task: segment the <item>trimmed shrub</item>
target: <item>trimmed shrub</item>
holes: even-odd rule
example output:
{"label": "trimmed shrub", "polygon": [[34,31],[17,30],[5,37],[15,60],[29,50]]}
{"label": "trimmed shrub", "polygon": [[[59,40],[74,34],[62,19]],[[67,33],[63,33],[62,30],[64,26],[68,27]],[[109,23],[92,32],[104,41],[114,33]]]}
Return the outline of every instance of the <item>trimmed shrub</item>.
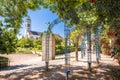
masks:
{"label": "trimmed shrub", "polygon": [[56,52],[55,50],[56,55],[60,54],[64,54],[64,48],[66,48],[62,45],[56,45]]}
{"label": "trimmed shrub", "polygon": [[9,59],[5,57],[1,57],[0,55],[0,69],[7,67],[9,63]]}
{"label": "trimmed shrub", "polygon": [[68,48],[69,52],[74,52],[75,51],[75,47],[73,46],[69,46]]}

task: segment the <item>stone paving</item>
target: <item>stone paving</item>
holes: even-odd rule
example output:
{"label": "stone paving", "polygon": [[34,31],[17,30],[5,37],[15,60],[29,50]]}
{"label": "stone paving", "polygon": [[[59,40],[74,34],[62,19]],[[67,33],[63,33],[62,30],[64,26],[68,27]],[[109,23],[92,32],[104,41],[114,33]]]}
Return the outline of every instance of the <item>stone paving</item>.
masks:
{"label": "stone paving", "polygon": [[[48,71],[45,71],[45,62],[43,61],[41,61],[41,57],[36,55],[31,54],[29,55],[23,54],[17,55],[19,54],[13,54],[8,56],[11,60],[12,61],[10,65],[12,65],[11,66],[5,69],[0,71],[0,80],[65,80],[65,69],[64,65],[65,61],[64,59],[64,55],[62,55],[56,56],[56,59],[54,60],[52,60],[48,63],[50,64],[49,69]],[[71,71],[69,76],[69,80],[104,80],[109,79],[107,80],[112,80],[111,76],[110,76],[108,66],[118,67],[118,65],[115,61],[114,63],[113,59],[109,57],[111,56],[101,55],[101,59],[99,64],[96,63],[96,55],[94,54],[92,54],[92,72],[89,72],[88,70],[87,57],[85,56],[82,60],[80,57],[78,62],[75,61],[75,55],[74,51],[71,55],[70,70]],[[25,60],[25,61],[22,60],[26,59]],[[6,56],[8,55],[3,55]],[[11,58],[13,57],[14,59]],[[15,59],[16,57],[16,61]]]}

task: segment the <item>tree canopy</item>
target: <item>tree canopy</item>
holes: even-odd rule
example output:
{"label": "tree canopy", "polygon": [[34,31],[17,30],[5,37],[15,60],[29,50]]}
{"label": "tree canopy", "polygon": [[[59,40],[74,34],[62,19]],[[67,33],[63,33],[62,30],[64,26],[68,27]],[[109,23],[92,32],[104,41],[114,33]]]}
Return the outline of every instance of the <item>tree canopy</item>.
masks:
{"label": "tree canopy", "polygon": [[18,30],[16,30],[17,29],[19,29],[22,22],[22,18],[27,15],[28,10],[32,9],[30,10],[40,9],[41,6],[44,6],[46,8],[50,8],[50,10],[58,15],[58,19],[59,18],[69,26],[77,25],[76,26],[86,23],[88,24],[89,23],[96,24],[98,21],[100,25],[102,21],[103,22],[109,24],[112,28],[117,27],[115,28],[119,28],[120,12],[120,7],[119,9],[120,3],[120,1],[118,0],[99,0],[56,0],[23,0],[0,0],[0,16],[4,17],[5,23],[6,23],[5,26],[14,28],[15,29],[17,33]]}
{"label": "tree canopy", "polygon": [[[11,32],[12,30],[12,33],[9,34],[7,38],[10,38],[10,35],[12,35],[13,31],[16,35],[18,33],[21,26],[22,20],[23,17],[26,16],[29,10],[34,10],[42,8],[40,7],[42,6],[46,8],[50,8],[50,10],[58,15],[58,19],[59,17],[66,25],[70,27],[70,26],[81,27],[91,26],[93,29],[97,29],[97,26],[100,25],[105,25],[101,27],[106,27],[106,25],[110,28],[110,29],[114,29],[116,30],[120,29],[120,0],[0,0],[0,17],[4,18],[4,21],[1,22],[2,28],[0,25],[1,32],[9,33],[9,31]],[[5,29],[7,30],[4,30]]]}
{"label": "tree canopy", "polygon": [[0,43],[1,45],[0,49],[0,53],[10,53],[15,51],[17,39],[17,33],[18,33],[21,26],[22,20],[23,17],[27,15],[28,11],[28,10],[32,10],[39,9],[40,7],[41,1],[37,0],[0,0],[0,17],[4,19],[2,20],[0,20]]}
{"label": "tree canopy", "polygon": [[28,11],[28,10],[32,9],[31,10],[39,9],[40,7],[40,5],[41,1],[35,0],[0,0],[0,16],[4,18],[4,24],[5,22],[4,27],[13,28],[16,34],[18,32],[21,26],[22,20],[23,17],[27,15]]}

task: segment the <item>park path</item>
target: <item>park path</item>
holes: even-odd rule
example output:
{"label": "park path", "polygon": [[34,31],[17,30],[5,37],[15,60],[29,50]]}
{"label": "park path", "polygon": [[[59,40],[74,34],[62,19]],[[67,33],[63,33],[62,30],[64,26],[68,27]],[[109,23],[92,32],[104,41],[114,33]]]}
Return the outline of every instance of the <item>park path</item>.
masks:
{"label": "park path", "polygon": [[[0,71],[0,80],[65,80],[65,76],[64,69],[65,71],[64,62],[64,55],[62,55],[56,56],[56,59],[50,61],[50,70],[46,72],[44,69],[45,69],[45,62],[43,61],[41,61],[41,57],[34,54],[12,54],[10,55],[2,55],[9,57],[11,61],[11,66],[5,69]],[[99,64],[96,63],[96,55],[94,54],[92,54],[92,72],[90,72],[88,71],[87,62],[87,57],[85,56],[82,60],[80,57],[78,62],[75,61],[75,54],[74,52],[72,53],[71,54],[72,59],[71,57],[70,68],[71,72],[69,76],[71,78],[68,80],[108,80],[112,80],[110,73],[109,75],[109,71],[110,71],[108,67],[118,67],[118,64],[114,61],[113,60],[110,56],[105,55],[101,55],[101,59]]]}

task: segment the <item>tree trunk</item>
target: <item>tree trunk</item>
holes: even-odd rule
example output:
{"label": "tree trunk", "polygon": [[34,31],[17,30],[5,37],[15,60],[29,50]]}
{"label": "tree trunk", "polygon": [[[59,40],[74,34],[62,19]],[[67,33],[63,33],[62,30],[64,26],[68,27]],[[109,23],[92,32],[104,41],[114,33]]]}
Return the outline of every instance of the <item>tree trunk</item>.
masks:
{"label": "tree trunk", "polygon": [[78,60],[78,39],[76,39],[75,48],[76,60],[77,62]]}

